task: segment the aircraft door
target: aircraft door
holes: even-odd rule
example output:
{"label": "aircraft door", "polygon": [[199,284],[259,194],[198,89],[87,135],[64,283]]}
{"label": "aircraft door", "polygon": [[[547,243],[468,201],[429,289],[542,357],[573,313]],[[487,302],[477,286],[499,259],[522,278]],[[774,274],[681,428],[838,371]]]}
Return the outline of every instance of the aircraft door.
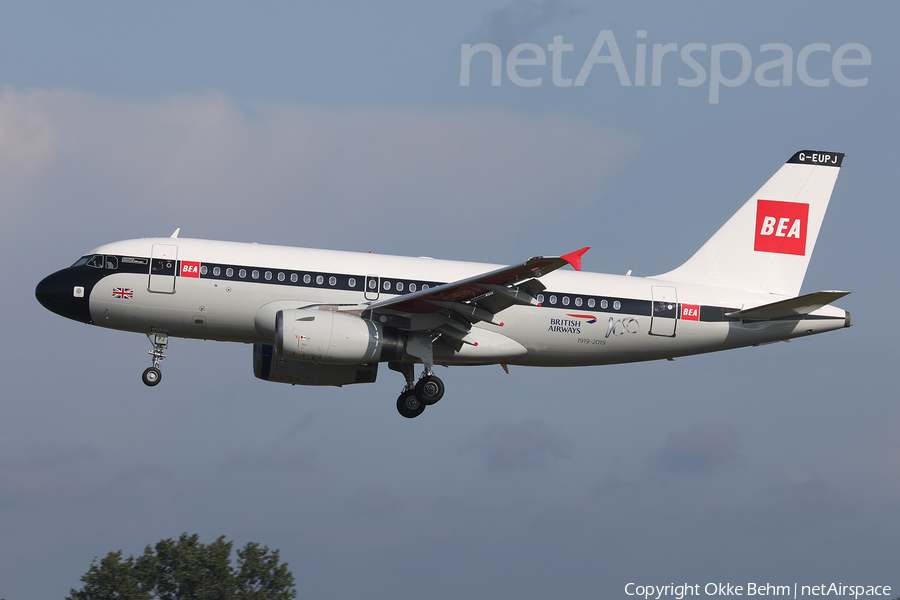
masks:
{"label": "aircraft door", "polygon": [[165,244],[153,244],[150,264],[149,283],[148,290],[151,292],[164,293],[174,293],[177,260],[177,246]]}
{"label": "aircraft door", "polygon": [[367,275],[365,281],[365,299],[371,301],[379,299],[380,283],[380,278],[375,275]]}
{"label": "aircraft door", "polygon": [[677,303],[676,288],[667,286],[652,286],[652,314],[650,332],[651,335],[674,337],[675,335],[677,312]]}

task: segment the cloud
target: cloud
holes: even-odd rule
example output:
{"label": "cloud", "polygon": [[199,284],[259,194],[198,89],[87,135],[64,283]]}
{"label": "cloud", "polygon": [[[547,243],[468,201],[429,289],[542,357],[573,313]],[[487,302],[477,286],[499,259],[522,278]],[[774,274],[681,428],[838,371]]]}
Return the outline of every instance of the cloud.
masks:
{"label": "cloud", "polygon": [[488,426],[472,445],[481,457],[487,470],[497,472],[502,471],[531,470],[541,468],[549,461],[568,458],[572,455],[569,445],[543,423],[532,420],[525,420],[518,424],[493,424]]}
{"label": "cloud", "polygon": [[567,19],[583,13],[582,9],[574,7],[559,0],[546,0],[542,2],[527,0],[518,0],[505,7],[489,12],[485,17],[483,25],[473,37],[474,44],[485,42],[497,44],[505,52],[520,43],[536,41],[531,38],[536,30],[552,22]]}
{"label": "cloud", "polygon": [[308,430],[314,423],[318,417],[317,413],[310,411],[308,411],[301,417],[293,422],[278,438],[278,443],[281,444],[289,441],[293,439],[302,431]]}
{"label": "cloud", "polygon": [[387,519],[395,516],[401,508],[401,502],[396,496],[377,486],[370,485],[362,488],[351,496],[348,507],[349,514],[359,517],[377,519]]}
{"label": "cloud", "polygon": [[0,94],[0,162],[7,176],[15,174],[13,168],[27,175],[51,159],[58,144],[52,124],[41,109],[44,93],[20,94],[6,86]]}
{"label": "cloud", "polygon": [[[240,109],[221,93],[170,97],[151,102],[113,100],[67,90],[18,92],[7,88],[0,95],[0,144],[0,173],[16,173],[16,193],[3,193],[0,206],[6,214],[30,202],[67,224],[100,215],[109,223],[139,224],[144,235],[167,235],[179,225],[185,237],[217,237],[238,229],[248,235],[286,238],[297,245],[342,245],[344,238],[371,245],[371,240],[398,239],[394,232],[434,244],[437,229],[445,239],[492,240],[515,234],[533,211],[577,212],[596,200],[602,183],[638,147],[635,136],[608,130],[589,119],[556,115],[521,115],[488,108],[453,109],[327,108],[299,105],[257,105]],[[13,219],[4,219],[4,227],[14,227]]]}
{"label": "cloud", "polygon": [[27,208],[28,191],[42,171],[53,160],[59,141],[52,119],[43,111],[43,103],[46,98],[44,93],[19,94],[7,86],[0,93],[0,213],[7,222],[23,214]]}
{"label": "cloud", "polygon": [[737,446],[737,435],[731,427],[723,423],[698,424],[687,431],[670,435],[663,447],[655,456],[657,465],[663,471],[701,473],[711,472],[738,459]]}
{"label": "cloud", "polygon": [[316,462],[315,451],[311,449],[305,449],[280,453],[265,453],[251,452],[233,455],[224,460],[221,465],[222,472],[234,476],[249,473],[259,475],[263,473],[284,476],[310,475],[316,473]]}
{"label": "cloud", "polygon": [[25,449],[18,452],[0,455],[0,505],[22,507],[38,505],[64,505],[90,497],[94,492],[97,482],[96,468],[99,462],[97,450],[92,446],[83,445],[69,448],[60,448],[49,444]]}

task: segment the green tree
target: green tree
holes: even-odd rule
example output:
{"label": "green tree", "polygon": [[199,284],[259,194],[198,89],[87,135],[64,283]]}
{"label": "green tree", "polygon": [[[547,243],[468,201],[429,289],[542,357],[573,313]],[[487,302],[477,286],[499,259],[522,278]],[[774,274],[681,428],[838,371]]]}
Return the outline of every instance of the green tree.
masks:
{"label": "green tree", "polygon": [[126,559],[122,559],[122,551],[111,552],[98,563],[95,559],[92,563],[90,569],[80,580],[86,584],[79,593],[71,589],[70,600],[95,600],[105,599],[150,600],[152,596],[140,578],[136,576],[134,559],[130,556]]}
{"label": "green tree", "polygon": [[177,540],[163,539],[153,547],[148,545],[141,556],[123,559],[121,551],[111,552],[101,560],[94,559],[89,570],[81,579],[84,586],[81,590],[71,590],[67,600],[290,600],[296,598],[294,579],[286,563],[280,562],[279,552],[253,542],[238,550],[236,564],[232,564],[231,556],[233,544],[222,536],[208,545],[201,543],[198,536],[185,533]]}
{"label": "green tree", "polygon": [[279,553],[277,549],[270,553],[267,547],[260,548],[258,544],[250,542],[244,548],[237,551],[239,566],[235,573],[236,587],[239,591],[235,598],[242,600],[263,600],[292,598],[296,596],[283,596],[279,590],[293,589],[293,576],[287,567],[286,563],[279,563]]}

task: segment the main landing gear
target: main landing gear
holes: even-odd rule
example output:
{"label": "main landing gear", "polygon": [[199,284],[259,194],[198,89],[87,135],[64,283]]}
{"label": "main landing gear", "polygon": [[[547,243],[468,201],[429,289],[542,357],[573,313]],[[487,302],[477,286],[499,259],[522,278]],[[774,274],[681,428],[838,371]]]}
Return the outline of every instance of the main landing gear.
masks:
{"label": "main landing gear", "polygon": [[158,333],[154,335],[146,334],[154,348],[148,352],[153,358],[153,366],[147,368],[142,375],[142,380],[144,384],[151,387],[156,385],[161,381],[162,375],[159,366],[161,362],[165,357],[165,349],[167,348],[168,340],[167,334],[162,334]]}
{"label": "main landing gear", "polygon": [[389,368],[402,373],[406,379],[406,384],[403,391],[397,401],[397,408],[399,413],[406,418],[414,418],[420,415],[426,407],[439,401],[444,396],[444,383],[431,371],[434,364],[433,355],[433,345],[434,339],[430,333],[420,332],[412,332],[408,335],[406,352],[422,361],[424,368],[418,382],[414,382],[414,364],[395,362],[389,363]]}
{"label": "main landing gear", "polygon": [[403,391],[398,398],[397,403],[398,412],[405,418],[414,418],[422,414],[426,407],[437,403],[444,395],[444,385],[440,378],[436,377],[431,368],[426,366],[418,382],[414,380],[414,368],[413,364],[393,362],[389,364],[389,368],[402,373],[406,379],[406,384]]}

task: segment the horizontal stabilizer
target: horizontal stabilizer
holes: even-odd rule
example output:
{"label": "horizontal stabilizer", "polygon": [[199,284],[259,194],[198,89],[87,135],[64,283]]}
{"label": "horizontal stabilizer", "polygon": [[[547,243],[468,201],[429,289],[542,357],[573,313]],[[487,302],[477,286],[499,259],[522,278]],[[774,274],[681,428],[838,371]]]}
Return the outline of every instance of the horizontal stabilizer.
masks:
{"label": "horizontal stabilizer", "polygon": [[729,313],[725,316],[747,320],[770,320],[795,317],[806,315],[851,293],[844,291],[820,291],[789,299]]}

